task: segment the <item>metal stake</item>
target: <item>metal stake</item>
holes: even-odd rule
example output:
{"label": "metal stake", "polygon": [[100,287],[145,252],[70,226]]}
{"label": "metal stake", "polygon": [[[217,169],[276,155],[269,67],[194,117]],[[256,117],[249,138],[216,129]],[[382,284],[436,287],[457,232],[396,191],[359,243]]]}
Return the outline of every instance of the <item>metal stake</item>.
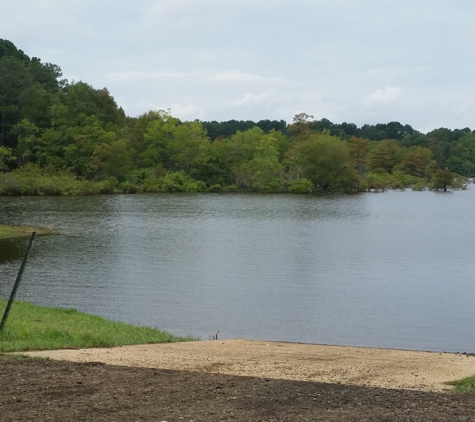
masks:
{"label": "metal stake", "polygon": [[2,331],[5,325],[7,320],[13,303],[24,271],[26,264],[36,236],[36,231],[34,231],[31,236],[27,250],[23,260],[18,274],[11,294],[0,325],[0,331]]}

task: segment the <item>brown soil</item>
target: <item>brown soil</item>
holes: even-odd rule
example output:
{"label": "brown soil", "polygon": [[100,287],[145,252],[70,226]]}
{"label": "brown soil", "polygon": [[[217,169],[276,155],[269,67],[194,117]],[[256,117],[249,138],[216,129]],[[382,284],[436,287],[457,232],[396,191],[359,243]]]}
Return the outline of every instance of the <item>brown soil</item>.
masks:
{"label": "brown soil", "polygon": [[475,420],[475,394],[462,395],[440,391],[445,388],[443,382],[475,374],[475,357],[463,355],[342,347],[232,340],[123,347],[110,349],[74,350],[34,353],[64,359],[86,362],[5,360],[0,362],[0,417],[2,421],[177,421],[216,421],[227,420],[260,421],[438,421]]}

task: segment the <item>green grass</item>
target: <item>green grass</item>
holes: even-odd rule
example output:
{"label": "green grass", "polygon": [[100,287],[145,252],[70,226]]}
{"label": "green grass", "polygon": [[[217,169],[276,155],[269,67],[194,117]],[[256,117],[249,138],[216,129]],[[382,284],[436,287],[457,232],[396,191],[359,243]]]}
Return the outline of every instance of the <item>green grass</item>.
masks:
{"label": "green grass", "polygon": [[474,392],[475,390],[475,376],[470,376],[472,377],[468,377],[461,380],[453,381],[448,383],[449,385],[453,385],[454,387],[453,391],[457,393],[467,393]]}
{"label": "green grass", "polygon": [[[140,327],[129,324],[107,320],[100,317],[81,313],[73,309],[47,308],[20,301],[16,301],[13,305],[8,320],[4,329],[0,334],[0,352],[17,352],[33,350],[44,350],[66,348],[77,348],[100,347],[152,343],[173,342],[196,340],[191,338],[176,337],[169,333],[148,327]],[[0,312],[2,317],[7,302],[0,298]]]}
{"label": "green grass", "polygon": [[29,237],[33,231],[36,231],[38,235],[50,234],[47,230],[41,229],[36,229],[28,227],[4,225],[0,224],[0,239],[12,238],[17,237]]}

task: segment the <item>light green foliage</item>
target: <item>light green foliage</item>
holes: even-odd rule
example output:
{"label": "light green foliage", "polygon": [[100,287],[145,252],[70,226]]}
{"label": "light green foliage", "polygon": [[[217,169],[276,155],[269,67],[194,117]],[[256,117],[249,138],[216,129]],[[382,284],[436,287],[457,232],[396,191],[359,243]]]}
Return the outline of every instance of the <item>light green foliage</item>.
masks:
{"label": "light green foliage", "polygon": [[[72,309],[46,308],[30,304],[26,302],[16,301],[13,306],[7,323],[4,330],[0,334],[0,352],[10,352],[66,348],[105,347],[135,344],[187,341],[193,339],[176,337],[166,332],[147,327],[139,327],[123,323],[111,321],[95,316],[81,313]],[[0,299],[0,309],[5,310],[6,300]]]}
{"label": "light green foliage", "polygon": [[353,136],[347,141],[347,145],[352,166],[354,168],[358,171],[358,174],[362,175],[366,173],[368,169],[368,158],[370,150],[370,145],[368,140],[359,138]]}
{"label": "light green foliage", "polygon": [[139,155],[140,161],[140,166],[145,168],[160,165],[168,168],[171,154],[170,149],[170,144],[173,139],[173,133],[176,127],[181,122],[177,119],[172,117],[168,112],[161,110],[158,114],[158,118],[153,120],[148,123],[144,138],[145,150]]}
{"label": "light green foliage", "polygon": [[389,181],[388,186],[392,189],[398,189],[403,190],[414,185],[422,180],[416,176],[407,173],[407,172],[398,169],[393,171],[388,180]]}
{"label": "light green foliage", "polygon": [[443,170],[439,169],[434,174],[431,179],[430,185],[430,189],[437,190],[442,190],[446,191],[449,189],[453,189],[455,190],[460,189],[464,189],[466,186],[466,178],[465,178],[447,170]]}
{"label": "light green foliage", "polygon": [[426,189],[428,185],[428,180],[424,178],[425,179],[420,179],[412,185],[412,190],[415,191],[421,191],[426,190]]}
{"label": "light green foliage", "polygon": [[185,171],[192,176],[200,176],[204,170],[210,157],[209,153],[210,145],[210,141],[205,132],[202,126],[197,120],[193,122],[186,122],[175,127],[172,133],[172,139],[169,145],[170,153],[170,161],[171,169],[179,171],[180,170]]}
{"label": "light green foliage", "polygon": [[283,167],[281,163],[281,158],[289,146],[289,140],[280,132],[272,131],[266,135],[258,126],[244,132],[239,132],[227,139],[216,139],[210,147],[210,162],[214,162],[222,168],[222,184],[235,184],[240,188],[256,190],[266,192],[273,192],[282,190],[282,177]]}
{"label": "light green foliage", "polygon": [[[45,152],[47,164],[57,167],[66,167],[79,176],[92,178],[97,176],[101,166],[102,159],[107,156],[125,164],[131,159],[124,159],[125,152],[122,153],[122,160],[118,159],[119,149],[124,149],[128,155],[128,145],[118,141],[118,128],[111,124],[107,124],[100,120],[94,115],[88,116],[81,114],[67,125],[62,119],[69,120],[66,116],[62,115],[63,107],[57,107],[55,111],[55,124],[52,129],[45,131],[39,141],[41,150]],[[111,163],[109,170],[117,169],[117,163]],[[116,172],[109,175],[117,176]],[[102,169],[108,167],[103,165]],[[50,157],[55,158],[50,161]]]}
{"label": "light green foliage", "polygon": [[369,154],[369,164],[373,172],[386,172],[391,173],[394,167],[398,162],[398,155],[400,148],[398,144],[395,140],[384,140],[376,143],[376,144]]}
{"label": "light green foliage", "polygon": [[391,177],[388,173],[384,172],[372,173],[372,172],[367,174],[364,182],[364,186],[366,190],[384,191],[388,189],[391,183]]}
{"label": "light green foliage", "polygon": [[433,157],[432,151],[430,149],[421,147],[411,147],[405,155],[401,163],[401,167],[408,170],[406,171],[413,176],[422,177],[431,177],[437,167],[437,164]]}
{"label": "light green foliage", "polygon": [[373,172],[367,174],[364,183],[365,190],[384,191],[388,189],[399,189],[403,190],[407,188],[415,186],[414,190],[422,190],[427,184],[427,180],[423,178],[419,178],[408,173],[402,170],[398,169],[391,174],[381,171],[375,173]]}
{"label": "light green foliage", "polygon": [[359,190],[362,182],[356,171],[352,166],[348,146],[338,138],[331,135],[326,131],[321,134],[315,134],[302,141],[295,143],[286,155],[288,168],[291,175],[291,180],[298,180],[301,176],[310,180],[318,190],[325,191],[355,191]]}
{"label": "light green foliage", "polygon": [[453,392],[458,393],[473,393],[475,390],[475,376],[471,376],[473,377],[468,377],[461,380],[453,381],[446,383],[450,385],[454,386],[453,391]]}
{"label": "light green foliage", "polygon": [[283,169],[283,165],[279,161],[279,146],[278,139],[273,132],[262,136],[257,147],[252,159],[247,163],[251,181],[253,188],[259,191],[266,192],[277,192],[281,190],[280,184],[281,176],[280,174]]}
{"label": "light green foliage", "polygon": [[[239,182],[236,180],[248,171],[245,168],[245,163],[251,161],[256,151],[260,141],[265,134],[260,128],[256,127],[244,132],[239,131],[229,138],[218,139],[213,142],[210,153],[216,160],[223,169],[225,183],[233,184]],[[244,177],[244,182],[240,179],[239,183],[249,189],[251,181]],[[241,170],[240,166],[244,166]]]}
{"label": "light green foliage", "polygon": [[0,172],[6,170],[8,167],[8,163],[12,161],[16,160],[16,157],[14,156],[11,148],[3,147],[5,146],[0,146]]}
{"label": "light green foliage", "polygon": [[154,171],[154,169],[148,169],[140,175],[137,174],[119,185],[124,193],[149,192],[203,192],[207,191],[207,187],[205,183],[194,179],[183,171],[163,173]]}
{"label": "light green foliage", "polygon": [[304,194],[313,192],[314,187],[311,181],[307,179],[303,178],[302,179],[296,180],[292,182],[289,188],[289,192],[291,193],[298,194]]}
{"label": "light green foliage", "polygon": [[159,165],[174,171],[186,171],[191,177],[195,176],[200,177],[206,170],[209,158],[210,142],[202,126],[198,121],[181,123],[178,119],[172,117],[168,112],[162,111],[157,119],[153,120],[148,124],[144,139],[146,149],[140,154],[141,164],[144,167],[153,167]]}
{"label": "light green foliage", "polygon": [[16,196],[23,195],[76,195],[106,193],[112,193],[111,184],[111,179],[96,183],[88,180],[81,180],[72,174],[66,171],[58,171],[52,168],[41,169],[37,166],[33,164],[28,164],[9,173],[0,174],[0,195]]}

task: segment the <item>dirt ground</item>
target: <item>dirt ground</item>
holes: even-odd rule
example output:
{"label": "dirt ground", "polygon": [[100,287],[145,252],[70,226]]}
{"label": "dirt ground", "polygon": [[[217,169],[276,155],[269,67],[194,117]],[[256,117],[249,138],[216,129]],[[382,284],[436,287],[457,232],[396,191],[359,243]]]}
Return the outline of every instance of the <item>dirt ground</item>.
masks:
{"label": "dirt ground", "polygon": [[282,343],[241,340],[220,341],[131,346],[107,349],[72,350],[32,353],[56,359],[47,361],[23,361],[15,359],[0,361],[0,417],[2,421],[224,421],[231,420],[258,421],[475,421],[475,395],[447,393],[444,382],[475,374],[475,357],[466,355]]}

